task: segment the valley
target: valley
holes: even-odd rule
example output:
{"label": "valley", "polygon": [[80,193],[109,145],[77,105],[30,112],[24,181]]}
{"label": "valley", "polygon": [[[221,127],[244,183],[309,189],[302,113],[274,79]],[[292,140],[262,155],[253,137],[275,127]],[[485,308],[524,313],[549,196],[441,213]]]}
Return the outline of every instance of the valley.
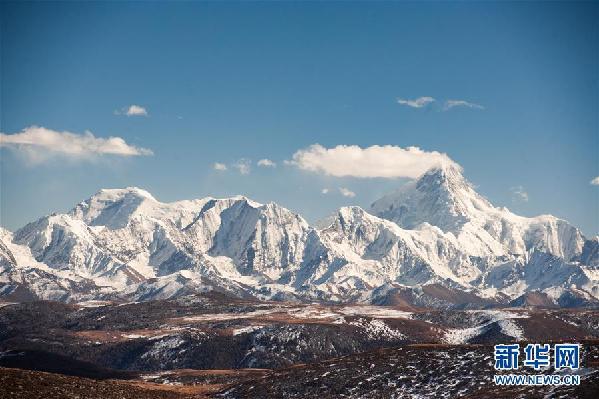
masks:
{"label": "valley", "polygon": [[[581,396],[595,394],[599,386],[599,311],[590,309],[564,309],[514,308],[471,310],[405,309],[390,306],[302,304],[283,302],[244,300],[211,293],[203,295],[191,295],[169,300],[129,303],[89,302],[66,304],[55,302],[3,303],[0,309],[0,379],[39,384],[52,381],[53,389],[62,390],[56,397],[73,397],[77,392],[84,397],[149,397],[182,398],[316,397],[329,395],[354,398],[426,395],[438,397],[492,397],[496,395],[511,395],[524,390],[493,385],[493,344],[511,342],[579,342],[583,344],[581,373],[583,381],[579,387],[559,387],[558,392],[569,395],[577,389]],[[539,387],[527,392],[542,398],[550,387]],[[99,381],[92,392],[82,393],[92,381]],[[13,397],[37,397],[34,392],[24,392]],[[10,383],[1,389],[15,389],[19,384]]]}

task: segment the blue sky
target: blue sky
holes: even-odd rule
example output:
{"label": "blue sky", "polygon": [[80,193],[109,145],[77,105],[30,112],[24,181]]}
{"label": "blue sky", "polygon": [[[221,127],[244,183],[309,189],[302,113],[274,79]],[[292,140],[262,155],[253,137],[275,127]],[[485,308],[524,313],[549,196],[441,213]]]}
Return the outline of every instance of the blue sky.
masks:
{"label": "blue sky", "polygon": [[[13,229],[52,211],[66,211],[101,188],[135,186],[145,188],[162,201],[243,194],[262,202],[275,201],[314,221],[343,205],[366,205],[406,181],[397,177],[336,177],[283,164],[298,151],[317,143],[329,149],[339,145],[415,147],[444,153],[461,165],[467,178],[492,202],[528,216],[549,213],[566,219],[590,235],[599,233],[599,186],[590,183],[599,173],[599,3],[482,3],[55,3],[2,3],[1,7],[1,133],[15,135],[32,126],[80,135],[90,130],[95,138],[122,137],[128,150],[150,149],[154,155],[92,154],[62,154],[54,148],[36,148],[35,160],[25,144],[1,146],[0,225]],[[431,96],[435,101],[419,108],[398,103],[397,99],[413,100]],[[444,111],[447,100],[467,101],[483,108],[460,105]],[[248,175],[233,166],[242,158],[252,163]],[[126,116],[131,104],[145,108],[147,115]],[[258,167],[257,160],[271,159],[277,167]],[[216,162],[226,165],[227,171],[213,169]],[[340,188],[353,192],[353,197],[341,195]]]}

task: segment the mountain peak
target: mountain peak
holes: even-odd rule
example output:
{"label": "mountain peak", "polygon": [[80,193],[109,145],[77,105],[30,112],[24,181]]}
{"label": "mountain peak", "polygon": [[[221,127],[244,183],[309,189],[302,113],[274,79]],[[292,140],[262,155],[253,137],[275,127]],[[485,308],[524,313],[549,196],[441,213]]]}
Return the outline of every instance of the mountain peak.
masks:
{"label": "mountain peak", "polygon": [[101,200],[106,201],[115,200],[119,200],[125,197],[137,197],[151,200],[156,201],[156,199],[147,191],[138,187],[132,186],[121,189],[101,189],[89,199]]}
{"label": "mountain peak", "polygon": [[427,171],[421,175],[420,180],[426,176],[436,176],[443,179],[450,180],[465,180],[463,173],[463,169],[459,165],[452,163],[444,163],[439,166],[431,168]]}
{"label": "mountain peak", "polygon": [[492,205],[483,197],[475,191],[473,187],[463,176],[461,168],[454,164],[446,164],[429,170],[415,181],[406,184],[397,191],[382,198],[372,204],[371,211],[378,216],[396,222],[402,227],[411,229],[425,222],[439,227],[445,231],[456,231],[464,224],[475,217],[477,211],[494,209]]}
{"label": "mountain peak", "polygon": [[462,173],[462,169],[458,166],[453,164],[447,164],[430,169],[418,178],[416,182],[416,187],[421,190],[428,188],[433,188],[442,187],[447,190],[456,191],[471,187],[471,185],[465,178]]}
{"label": "mountain peak", "polygon": [[104,225],[110,228],[120,228],[127,224],[128,219],[145,203],[149,203],[150,207],[159,203],[150,193],[137,187],[129,187],[122,189],[102,189],[88,199],[80,203],[68,214],[76,219],[82,220],[89,225]]}

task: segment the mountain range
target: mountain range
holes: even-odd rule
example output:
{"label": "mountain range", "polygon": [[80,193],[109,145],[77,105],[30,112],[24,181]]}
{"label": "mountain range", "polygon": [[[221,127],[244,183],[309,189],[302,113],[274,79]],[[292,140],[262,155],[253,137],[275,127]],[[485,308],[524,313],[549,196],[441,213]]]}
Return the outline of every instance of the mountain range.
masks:
{"label": "mountain range", "polygon": [[332,215],[312,226],[300,216],[274,203],[261,204],[242,196],[220,199],[211,198],[163,203],[140,188],[104,189],[77,205],[68,213],[45,216],[13,232],[0,228],[0,296],[7,300],[48,299],[69,302],[91,300],[116,300],[139,301],[170,298],[196,292],[219,291],[236,296],[262,299],[331,302],[355,302],[402,305],[408,307],[478,307],[534,305],[547,306],[583,306],[599,304],[599,237],[587,238],[576,227],[549,214],[531,218],[515,215],[506,208],[496,207],[475,191],[458,166],[450,165],[433,169],[372,204],[368,210],[353,206],[340,208]]}

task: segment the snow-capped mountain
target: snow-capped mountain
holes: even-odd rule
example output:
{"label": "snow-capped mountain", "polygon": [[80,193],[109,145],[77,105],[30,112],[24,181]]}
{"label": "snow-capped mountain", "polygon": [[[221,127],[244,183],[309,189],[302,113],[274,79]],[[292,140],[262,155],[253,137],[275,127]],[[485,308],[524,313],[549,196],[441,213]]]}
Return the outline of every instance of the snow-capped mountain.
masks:
{"label": "snow-capped mountain", "polygon": [[0,295],[57,299],[65,301],[122,297],[137,300],[165,298],[198,291],[221,290],[237,295],[271,299],[380,302],[398,290],[409,290],[421,300],[439,287],[486,301],[507,303],[531,292],[541,292],[557,304],[577,304],[597,301],[599,297],[598,238],[586,240],[578,229],[553,216],[520,217],[503,208],[496,208],[476,192],[455,166],[433,170],[373,204],[370,213],[358,207],[343,207],[314,228],[300,216],[274,203],[260,204],[241,196],[223,199],[208,198],[163,204],[146,191],[136,188],[102,190],[67,213],[46,216],[12,233],[3,230],[0,236]]}
{"label": "snow-capped mountain", "polygon": [[569,260],[581,253],[585,239],[579,230],[565,221],[550,215],[528,218],[515,215],[507,209],[494,207],[491,203],[475,191],[471,184],[465,180],[457,166],[447,166],[429,171],[416,181],[407,184],[395,193],[384,197],[371,205],[371,212],[375,215],[393,221],[403,228],[413,229],[425,223],[439,227],[442,231],[453,233],[462,244],[463,249],[473,256],[501,255],[524,255],[533,248]]}

